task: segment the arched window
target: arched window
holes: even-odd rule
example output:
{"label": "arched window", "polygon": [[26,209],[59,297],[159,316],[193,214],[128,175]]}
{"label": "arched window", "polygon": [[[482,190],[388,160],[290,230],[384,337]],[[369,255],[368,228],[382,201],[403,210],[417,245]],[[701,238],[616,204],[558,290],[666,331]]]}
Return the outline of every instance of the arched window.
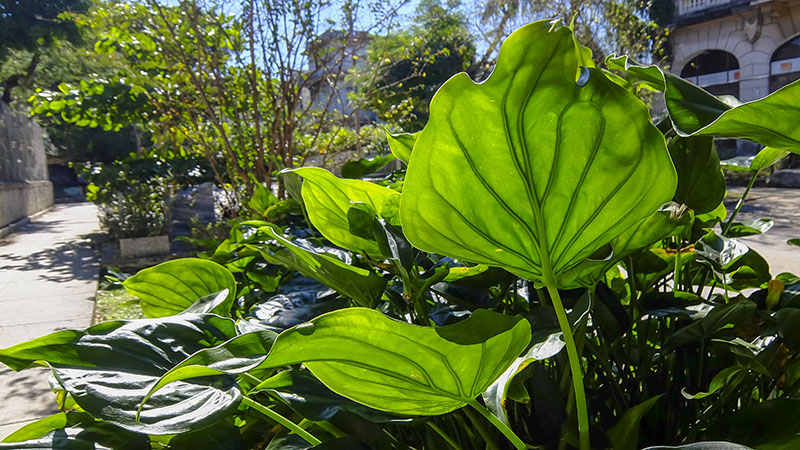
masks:
{"label": "arched window", "polygon": [[777,48],[771,57],[770,76],[770,93],[796,80],[800,79],[800,35]]}
{"label": "arched window", "polygon": [[686,79],[702,87],[711,93],[717,95],[732,95],[739,98],[739,80],[740,76],[738,59],[730,53],[719,50],[707,50],[690,61],[681,71],[681,77]]}

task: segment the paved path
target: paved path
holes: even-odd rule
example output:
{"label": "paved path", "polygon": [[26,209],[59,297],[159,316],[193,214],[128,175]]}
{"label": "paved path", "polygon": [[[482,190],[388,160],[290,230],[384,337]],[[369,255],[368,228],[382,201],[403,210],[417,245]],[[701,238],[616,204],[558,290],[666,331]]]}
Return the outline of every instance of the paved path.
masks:
{"label": "paved path", "polygon": [[[761,235],[742,237],[742,241],[760,253],[770,263],[770,272],[774,276],[782,272],[789,272],[800,276],[800,248],[786,244],[787,239],[800,238],[800,189],[782,188],[753,188],[747,198],[744,205],[737,216],[735,221],[749,221],[761,218],[772,218],[775,223],[772,229]],[[743,192],[745,188],[730,188],[726,202],[730,211]]]}
{"label": "paved path", "polygon": [[[91,244],[90,235],[99,231],[96,207],[89,203],[57,205],[38,218],[0,241],[0,349],[65,328],[85,328],[91,324],[99,268],[97,258]],[[15,373],[0,363],[0,440],[27,422],[57,412],[54,395],[50,391],[48,382],[49,370],[42,367]]]}

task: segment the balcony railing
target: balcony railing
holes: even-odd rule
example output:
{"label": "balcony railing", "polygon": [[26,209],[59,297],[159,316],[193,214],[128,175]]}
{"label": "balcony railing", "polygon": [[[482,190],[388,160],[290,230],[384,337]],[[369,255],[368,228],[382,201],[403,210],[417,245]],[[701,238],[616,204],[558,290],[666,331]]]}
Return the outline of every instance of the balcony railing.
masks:
{"label": "balcony railing", "polygon": [[676,0],[677,10],[678,16],[682,16],[694,13],[700,11],[717,7],[731,3],[731,0]]}

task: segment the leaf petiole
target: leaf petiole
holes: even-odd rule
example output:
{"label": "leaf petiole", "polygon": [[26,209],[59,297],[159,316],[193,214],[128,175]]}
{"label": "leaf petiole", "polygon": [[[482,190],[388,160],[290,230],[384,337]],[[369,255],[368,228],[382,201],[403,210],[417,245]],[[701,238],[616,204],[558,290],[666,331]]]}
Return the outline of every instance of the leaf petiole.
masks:
{"label": "leaf petiole", "polygon": [[482,405],[474,399],[467,404],[482,415],[496,428],[506,437],[517,450],[525,450],[527,447],[525,443],[506,425],[498,418]]}
{"label": "leaf petiole", "polygon": [[320,445],[322,442],[310,433],[280,414],[248,397],[243,397],[242,404],[252,408],[261,413],[267,417],[292,431],[312,445]]}
{"label": "leaf petiole", "polygon": [[572,331],[566,312],[559,294],[557,288],[550,283],[546,283],[545,285],[551,298],[564,339],[567,348],[569,364],[573,382],[573,387],[578,418],[578,426],[580,442],[580,450],[590,450],[588,412],[583,379],[582,367]]}

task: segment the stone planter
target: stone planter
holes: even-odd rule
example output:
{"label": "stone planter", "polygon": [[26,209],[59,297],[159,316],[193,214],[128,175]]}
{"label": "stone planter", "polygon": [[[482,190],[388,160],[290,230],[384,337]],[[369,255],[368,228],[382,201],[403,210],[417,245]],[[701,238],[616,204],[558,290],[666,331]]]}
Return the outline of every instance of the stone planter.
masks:
{"label": "stone planter", "polygon": [[132,238],[123,238],[119,240],[120,256],[123,259],[128,259],[168,255],[170,251],[170,243],[167,235],[161,235],[159,236]]}

